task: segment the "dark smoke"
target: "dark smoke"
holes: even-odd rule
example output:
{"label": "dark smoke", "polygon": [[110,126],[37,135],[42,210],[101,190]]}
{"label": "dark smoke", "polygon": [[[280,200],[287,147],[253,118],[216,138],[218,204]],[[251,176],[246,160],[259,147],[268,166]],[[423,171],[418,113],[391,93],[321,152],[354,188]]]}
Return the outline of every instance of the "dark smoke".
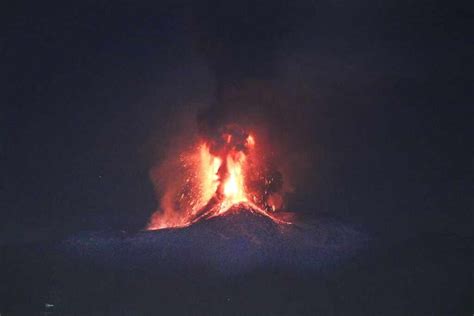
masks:
{"label": "dark smoke", "polygon": [[285,89],[281,89],[275,80],[278,75],[278,50],[281,44],[304,19],[307,7],[280,1],[238,1],[222,3],[218,1],[210,0],[195,6],[192,13],[192,28],[195,35],[195,48],[203,56],[215,78],[215,93],[214,102],[199,111],[197,115],[198,130],[204,139],[219,139],[222,130],[230,124],[235,124],[247,130],[256,132],[259,138],[259,146],[265,146],[266,163],[262,168],[263,177],[248,185],[253,186],[261,186],[261,180],[271,184],[261,199],[267,201],[268,195],[278,191],[290,192],[297,176],[306,165],[303,160],[310,146],[305,146],[298,141],[307,139],[305,128],[301,121],[297,129],[295,124],[300,112],[295,111],[294,98],[287,95]]}
{"label": "dark smoke", "polygon": [[[453,9],[435,4],[389,1],[381,5],[370,0],[360,3],[299,1],[293,3],[276,1],[251,2],[247,1],[204,1],[192,6],[189,33],[193,38],[193,49],[205,62],[211,74],[212,95],[192,123],[197,125],[200,136],[209,139],[219,134],[219,129],[232,122],[259,135],[259,148],[263,144],[271,162],[282,173],[283,185],[294,190],[287,202],[289,210],[313,213],[327,213],[370,226],[374,230],[388,235],[407,230],[457,228],[456,217],[446,217],[446,209],[452,209],[451,202],[461,198],[469,186],[446,173],[446,166],[457,171],[449,154],[458,150],[456,141],[463,130],[450,123],[456,119],[455,113],[444,113],[445,109],[462,109],[466,101],[462,75],[465,58],[464,42],[460,36],[466,28]],[[445,29],[448,21],[459,23]]]}
{"label": "dark smoke", "polygon": [[[211,0],[197,6],[193,11],[193,26],[196,32],[196,46],[198,50],[206,59],[209,67],[214,74],[216,81],[215,102],[207,108],[200,112],[198,116],[199,127],[203,133],[213,132],[217,129],[233,120],[248,120],[251,115],[261,114],[269,115],[272,105],[260,102],[254,98],[248,99],[247,95],[256,82],[270,82],[276,75],[276,50],[280,41],[292,28],[291,9],[287,4],[283,4],[279,1],[270,2],[238,1],[223,3]],[[273,94],[267,88],[266,93]],[[249,85],[250,80],[254,83]]]}

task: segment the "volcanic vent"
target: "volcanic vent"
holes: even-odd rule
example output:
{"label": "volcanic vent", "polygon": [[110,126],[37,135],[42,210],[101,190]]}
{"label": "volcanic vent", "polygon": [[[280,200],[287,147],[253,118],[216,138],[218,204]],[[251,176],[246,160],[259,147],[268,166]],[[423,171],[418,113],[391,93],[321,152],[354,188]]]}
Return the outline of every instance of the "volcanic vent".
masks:
{"label": "volcanic vent", "polygon": [[194,145],[188,150],[177,156],[179,172],[171,185],[168,180],[162,183],[163,191],[161,202],[161,209],[154,213],[148,226],[148,230],[188,226],[200,220],[210,218],[221,215],[236,207],[264,216],[277,223],[290,223],[277,215],[282,206],[282,175],[272,164],[262,151],[257,148],[258,144],[255,135],[234,124],[230,124],[218,129],[214,137],[199,137]]}

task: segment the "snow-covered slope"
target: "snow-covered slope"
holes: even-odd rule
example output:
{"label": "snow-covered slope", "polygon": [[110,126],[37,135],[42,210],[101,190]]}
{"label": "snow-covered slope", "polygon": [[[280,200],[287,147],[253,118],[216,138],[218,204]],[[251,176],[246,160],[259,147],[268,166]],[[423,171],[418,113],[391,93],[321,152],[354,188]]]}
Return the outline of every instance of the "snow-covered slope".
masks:
{"label": "snow-covered slope", "polygon": [[134,233],[116,232],[98,232],[73,236],[62,243],[61,250],[72,259],[86,260],[109,267],[126,268],[146,268],[153,265],[156,269],[180,270],[195,266],[201,266],[220,273],[237,273],[257,268],[268,268],[297,269],[302,271],[328,268],[344,259],[348,260],[359,248],[367,245],[364,236],[353,229],[337,222],[328,220],[318,222],[311,225],[285,224],[278,224],[266,217],[237,205],[224,215],[199,222],[189,227],[176,229],[167,229]]}

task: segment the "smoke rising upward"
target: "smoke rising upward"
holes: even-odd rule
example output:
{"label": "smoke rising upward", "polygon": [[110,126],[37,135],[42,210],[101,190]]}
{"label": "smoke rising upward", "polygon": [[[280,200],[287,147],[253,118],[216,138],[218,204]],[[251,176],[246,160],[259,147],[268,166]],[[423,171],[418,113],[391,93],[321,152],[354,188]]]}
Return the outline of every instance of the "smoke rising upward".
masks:
{"label": "smoke rising upward", "polygon": [[[204,57],[215,78],[216,85],[215,94],[215,102],[199,114],[199,125],[202,131],[214,133],[223,123],[227,124],[236,118],[240,120],[247,120],[264,112],[268,115],[269,111],[262,109],[262,104],[256,104],[254,100],[243,100],[251,82],[269,81],[275,77],[276,67],[276,50],[279,42],[290,29],[291,21],[290,7],[277,1],[268,2],[240,1],[229,2],[224,5],[218,1],[210,0],[195,6],[193,10],[192,17],[197,49]],[[235,105],[236,100],[239,104]]]}
{"label": "smoke rising upward", "polygon": [[259,5],[249,1],[240,2],[230,6],[221,6],[215,1],[207,1],[205,5],[195,6],[192,15],[192,25],[198,51],[202,54],[215,78],[215,100],[197,113],[197,135],[188,137],[186,146],[182,143],[172,143],[176,147],[159,168],[152,170],[152,177],[160,195],[160,206],[148,225],[150,229],[187,226],[201,219],[220,215],[238,203],[245,203],[247,208],[279,221],[273,213],[281,210],[284,206],[284,196],[291,188],[290,170],[297,166],[288,152],[298,153],[287,144],[298,142],[299,137],[295,137],[290,141],[294,125],[288,114],[293,113],[291,104],[285,96],[278,92],[273,81],[276,71],[276,48],[284,33],[290,29],[289,9],[279,4]]}
{"label": "smoke rising upward", "polygon": [[256,79],[269,78],[274,74],[275,50],[278,41],[288,28],[288,8],[278,3],[278,1],[261,3],[253,1],[237,1],[223,5],[218,1],[207,1],[195,8],[193,14],[194,26],[197,30],[197,47],[207,58],[210,68],[214,71],[219,86],[223,88],[228,85],[237,84],[245,79],[256,78]]}

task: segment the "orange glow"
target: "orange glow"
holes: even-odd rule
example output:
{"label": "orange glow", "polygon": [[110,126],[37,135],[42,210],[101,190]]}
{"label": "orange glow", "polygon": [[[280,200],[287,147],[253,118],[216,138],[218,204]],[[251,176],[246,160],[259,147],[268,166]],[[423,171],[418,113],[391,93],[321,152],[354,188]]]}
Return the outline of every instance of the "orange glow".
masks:
{"label": "orange glow", "polygon": [[248,135],[247,139],[247,143],[252,147],[255,145],[255,141],[252,135]]}
{"label": "orange glow", "polygon": [[200,194],[200,202],[193,209],[193,215],[208,202],[212,197],[215,193],[220,183],[219,178],[217,174],[218,170],[222,163],[221,159],[210,154],[209,148],[206,144],[200,145],[200,166],[198,170],[198,173],[200,180],[198,183]]}
{"label": "orange glow", "polygon": [[242,164],[246,157],[240,154],[240,159],[235,160],[231,157],[227,157],[227,166],[229,174],[227,179],[224,179],[224,194],[226,198],[230,200],[233,204],[236,203],[242,202],[247,200],[244,187],[244,179],[242,171]]}
{"label": "orange glow", "polygon": [[[224,143],[217,141],[204,141],[198,146],[196,151],[183,154],[180,160],[184,177],[173,178],[173,190],[166,190],[162,200],[162,211],[157,211],[151,219],[147,229],[157,229],[188,226],[201,219],[221,215],[237,204],[245,204],[247,209],[268,217],[279,223],[288,223],[278,219],[272,213],[283,204],[274,196],[262,198],[266,194],[253,191],[249,193],[247,176],[255,176],[255,167],[251,163],[259,158],[253,154],[253,160],[249,158],[253,151],[255,144],[254,136],[240,132],[231,134],[232,130],[228,133],[223,133],[220,138]],[[267,193],[266,189],[262,187],[261,191]]]}

